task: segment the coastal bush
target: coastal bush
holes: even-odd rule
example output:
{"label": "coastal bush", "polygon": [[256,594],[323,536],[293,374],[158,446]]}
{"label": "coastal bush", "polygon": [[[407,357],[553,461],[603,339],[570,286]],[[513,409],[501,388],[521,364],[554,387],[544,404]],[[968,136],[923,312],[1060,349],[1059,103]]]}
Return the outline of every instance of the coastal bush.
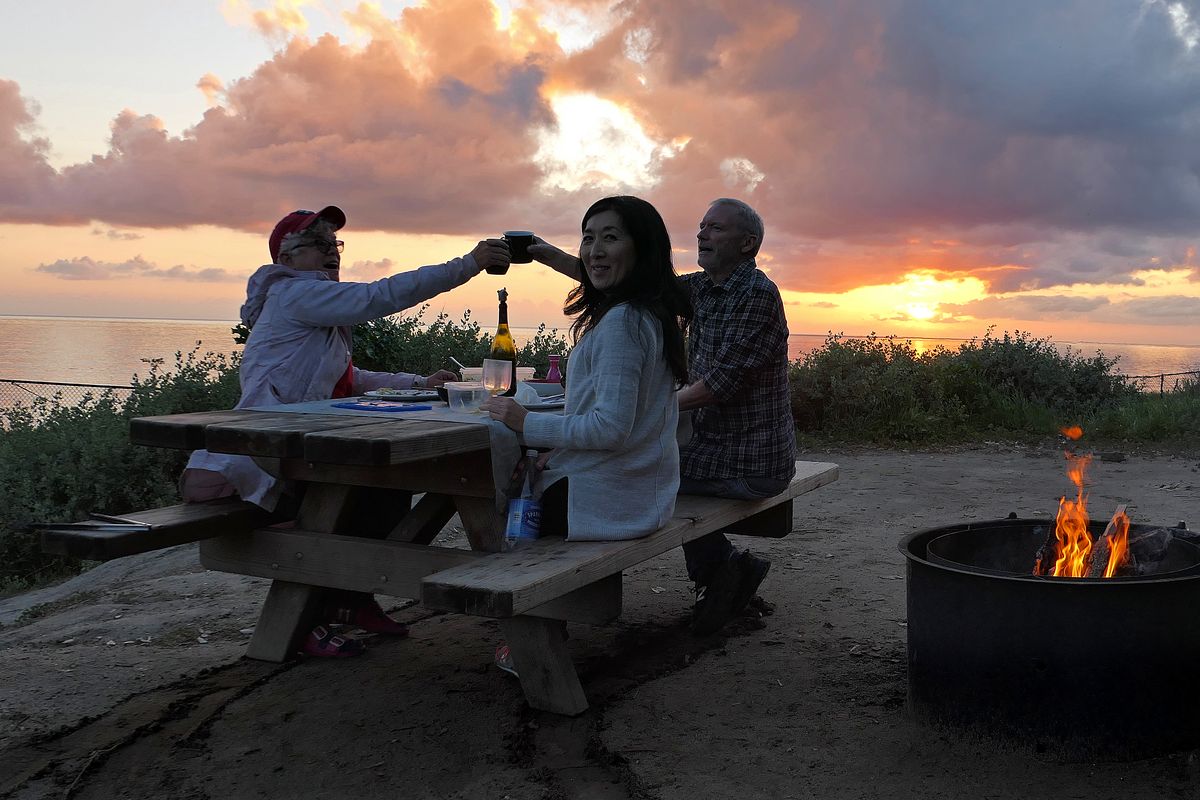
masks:
{"label": "coastal bush", "polygon": [[843,438],[877,441],[939,441],[952,437],[964,424],[966,409],[954,398],[945,394],[940,385],[927,379],[932,370],[933,354],[917,352],[910,343],[888,338],[851,339],[835,334],[822,347],[792,363],[789,372],[792,412],[799,430]]}
{"label": "coastal bush", "polygon": [[1163,409],[1161,401],[1140,393],[1115,371],[1116,360],[1098,353],[1090,358],[1070,348],[1061,353],[1050,340],[1019,332],[993,336],[990,330],[982,339],[971,340],[952,350],[940,346],[920,353],[911,343],[890,337],[851,339],[832,334],[822,347],[793,362],[790,369],[792,412],[799,431],[828,438],[881,443],[970,441],[985,437],[1027,437],[1045,435],[1070,422],[1111,437],[1120,437],[1123,425],[1156,442],[1187,429],[1178,410]]}
{"label": "coastal bush", "polygon": [[6,594],[77,570],[77,562],[40,553],[36,535],[27,531],[28,523],[45,521],[64,522],[85,519],[89,512],[116,514],[177,502],[176,482],[188,453],[133,445],[129,442],[129,421],[132,417],[226,408],[235,404],[238,398],[237,357],[214,354],[177,353],[173,369],[152,362],[145,377],[133,376],[129,397],[118,398],[113,392],[86,396],[78,403],[66,403],[62,396],[35,399],[32,403],[0,410],[0,558],[0,593]]}
{"label": "coastal bush", "polygon": [[[791,405],[799,434],[826,441],[916,445],[978,441],[984,438],[1039,438],[1056,432],[1064,424],[1082,424],[1091,441],[1195,443],[1200,439],[1200,379],[1183,379],[1173,391],[1139,393],[1114,371],[1115,359],[1058,351],[1050,341],[1019,333],[994,336],[989,334],[953,349],[938,347],[924,352],[897,338],[830,336],[822,347],[789,365]],[[74,521],[94,512],[114,514],[177,502],[176,481],[188,456],[185,452],[129,445],[127,428],[132,417],[229,408],[238,401],[237,356],[177,354],[173,367],[151,362],[145,375],[133,377],[128,398],[102,393],[72,404],[59,396],[0,411],[0,595],[72,572],[78,564],[42,555],[25,527],[30,521]],[[355,363],[365,369],[427,373],[446,367],[451,354],[465,363],[479,364],[490,347],[491,335],[467,314],[455,322],[442,313],[431,323],[423,323],[425,309],[356,327]],[[520,350],[518,359],[544,373],[550,354],[570,352],[565,337],[543,325]]]}
{"label": "coastal bush", "polygon": [[[427,375],[442,369],[458,370],[448,359],[451,355],[467,366],[478,366],[488,354],[494,332],[482,328],[467,310],[457,322],[442,312],[430,323],[423,320],[428,308],[427,303],[413,312],[394,315],[355,325],[353,332],[353,362],[358,368],[372,371],[395,372],[399,371]],[[553,354],[569,354],[570,346],[562,334],[541,323],[532,338],[518,349],[518,364],[525,366],[533,366],[538,375],[545,375],[549,365],[549,356]],[[233,329],[235,342],[244,344],[249,333],[245,326],[239,325]]]}

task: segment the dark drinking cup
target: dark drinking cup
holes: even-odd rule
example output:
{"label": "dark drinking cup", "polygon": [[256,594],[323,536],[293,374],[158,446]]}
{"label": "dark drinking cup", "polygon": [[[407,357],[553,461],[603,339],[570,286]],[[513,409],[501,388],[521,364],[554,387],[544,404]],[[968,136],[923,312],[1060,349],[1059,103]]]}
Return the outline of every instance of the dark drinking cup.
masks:
{"label": "dark drinking cup", "polygon": [[533,244],[533,233],[529,231],[506,231],[503,238],[508,243],[512,263],[529,263],[533,261],[532,257],[528,252],[528,247]]}

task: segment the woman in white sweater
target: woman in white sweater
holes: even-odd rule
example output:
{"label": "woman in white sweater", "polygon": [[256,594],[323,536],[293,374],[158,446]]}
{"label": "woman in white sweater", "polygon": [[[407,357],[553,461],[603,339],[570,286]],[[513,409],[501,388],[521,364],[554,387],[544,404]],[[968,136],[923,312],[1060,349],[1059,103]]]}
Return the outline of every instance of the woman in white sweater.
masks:
{"label": "woman in white sweater", "polygon": [[633,196],[606,197],[591,206],[583,217],[580,249],[581,281],[568,295],[564,311],[575,316],[571,330],[575,343],[570,359],[564,415],[529,413],[510,398],[491,398],[482,408],[522,436],[527,445],[554,450],[538,462],[545,467],[542,528],[545,534],[565,534],[569,540],[638,539],[660,528],[672,515],[679,484],[676,389],[687,382],[683,329],[691,315],[690,299],[674,273],[669,236],[662,218],[651,204]]}

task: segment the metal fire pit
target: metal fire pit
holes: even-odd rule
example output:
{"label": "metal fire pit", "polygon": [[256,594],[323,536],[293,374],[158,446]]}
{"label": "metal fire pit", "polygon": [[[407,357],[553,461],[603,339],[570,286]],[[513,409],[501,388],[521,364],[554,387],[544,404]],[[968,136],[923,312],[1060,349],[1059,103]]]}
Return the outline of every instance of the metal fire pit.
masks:
{"label": "metal fire pit", "polygon": [[[1200,663],[1200,549],[1187,539],[1195,533],[1178,529],[1156,574],[1106,579],[1039,578],[1031,574],[1036,553],[1054,520],[1010,519],[929,529],[906,537],[899,547],[907,560],[907,616],[910,710],[921,721],[970,727],[1067,760],[1125,760],[1189,749],[1200,745],[1200,706],[1195,689]],[[1130,530],[1131,539],[1158,526],[1134,525]],[[1090,526],[1094,539],[1104,531],[1104,521]]]}

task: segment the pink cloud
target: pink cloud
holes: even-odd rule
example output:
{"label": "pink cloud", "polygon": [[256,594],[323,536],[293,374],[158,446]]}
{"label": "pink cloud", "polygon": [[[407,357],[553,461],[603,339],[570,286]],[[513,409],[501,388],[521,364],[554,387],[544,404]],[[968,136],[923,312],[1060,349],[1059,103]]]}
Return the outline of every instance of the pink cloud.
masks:
{"label": "pink cloud", "polygon": [[[679,247],[688,250],[707,199],[740,195],[757,207],[768,223],[763,255],[781,287],[812,291],[888,282],[915,268],[979,277],[996,291],[1087,283],[1122,283],[1147,265],[1189,264],[1200,195],[1194,144],[1200,132],[1200,54],[1180,41],[1162,4],[1015,1],[1017,6],[934,0],[876,4],[831,4],[763,0],[753,6],[628,0],[606,18],[610,28],[582,50],[566,53],[532,8],[517,7],[508,30],[497,30],[488,0],[432,0],[389,18],[367,3],[343,15],[370,43],[351,47],[331,37],[293,38],[249,75],[224,82],[208,73],[196,85],[218,104],[181,135],[169,133],[154,115],[124,109],[113,119],[110,151],[55,173],[46,163],[47,142],[32,135],[37,109],[9,82],[0,82],[0,212],[9,220],[156,227],[212,224],[263,233],[285,211],[329,203],[344,205],[354,230],[463,234],[529,225],[563,246],[574,246],[580,212],[605,189],[568,192],[543,188],[538,136],[555,121],[548,101],[558,93],[593,93],[627,107],[653,142],[688,144],[655,152],[645,170],[658,182],[630,189],[659,205]],[[271,36],[303,30],[294,2],[279,2],[256,23]],[[603,2],[565,3],[594,18]],[[679,255],[679,268],[692,269],[691,256]]]}
{"label": "pink cloud", "polygon": [[54,171],[46,161],[50,144],[46,139],[30,135],[37,112],[37,105],[22,98],[16,82],[0,79],[0,208],[10,220],[23,221],[28,218],[19,213],[27,204],[36,203],[54,178]]}
{"label": "pink cloud", "polygon": [[179,265],[163,268],[138,256],[123,262],[108,262],[98,261],[88,256],[64,259],[38,265],[33,270],[65,280],[74,281],[85,280],[89,281],[128,278],[145,278],[194,282],[223,282],[244,280],[244,276],[222,268],[200,268],[192,266]]}

